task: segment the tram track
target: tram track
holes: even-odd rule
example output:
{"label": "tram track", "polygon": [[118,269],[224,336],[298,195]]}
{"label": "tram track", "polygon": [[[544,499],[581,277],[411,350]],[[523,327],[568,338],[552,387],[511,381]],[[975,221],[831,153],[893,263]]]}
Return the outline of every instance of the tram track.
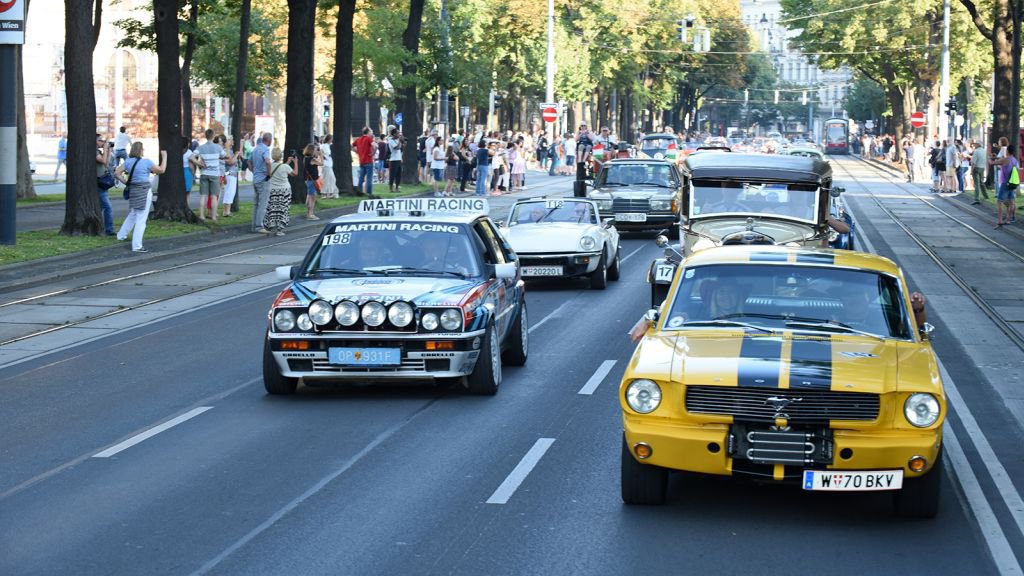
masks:
{"label": "tram track", "polygon": [[[927,242],[902,218],[883,201],[887,196],[873,193],[870,186],[862,181],[846,164],[833,158],[833,166],[841,168],[848,178],[860,186],[884,214],[898,226],[952,281],[1018,348],[1024,351],[1024,335],[996,310],[951,264],[941,257],[938,250]],[[1020,262],[1024,264],[1024,256],[1010,247],[992,238],[975,227],[935,205],[932,198],[921,194],[900,182],[890,178],[900,189],[953,222]]]}

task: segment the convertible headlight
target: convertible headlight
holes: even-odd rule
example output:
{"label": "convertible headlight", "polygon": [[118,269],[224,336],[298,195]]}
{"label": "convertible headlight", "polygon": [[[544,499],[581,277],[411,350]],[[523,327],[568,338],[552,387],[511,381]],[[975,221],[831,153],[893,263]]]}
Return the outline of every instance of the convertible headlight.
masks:
{"label": "convertible headlight", "polygon": [[309,307],[308,313],[311,321],[318,326],[323,326],[329,323],[332,318],[332,308],[326,301],[320,300],[314,300]]}
{"label": "convertible headlight", "polygon": [[370,301],[363,305],[361,313],[361,316],[365,324],[369,326],[374,327],[382,325],[387,315],[385,307],[382,303],[375,301]]}
{"label": "convertible headlight", "polygon": [[447,309],[440,315],[440,323],[443,329],[447,331],[456,331],[461,328],[462,320],[462,315],[460,311],[455,309]]}
{"label": "convertible headlight", "polygon": [[307,332],[313,330],[313,324],[308,315],[304,313],[298,317],[297,321],[297,325],[300,330]]}
{"label": "convertible headlight", "polygon": [[439,325],[439,320],[438,315],[432,312],[424,314],[421,318],[421,324],[424,329],[430,331],[436,330]]}
{"label": "convertible headlight", "polygon": [[580,241],[580,250],[588,252],[596,250],[598,242],[593,237],[589,236],[583,236]]}
{"label": "convertible headlight", "polygon": [[274,315],[274,322],[275,330],[281,332],[286,332],[294,329],[296,317],[293,311],[287,309],[283,309],[277,311]]}
{"label": "convertible headlight", "polygon": [[393,325],[400,328],[407,326],[412,322],[414,314],[411,306],[405,302],[400,301],[392,304],[388,310],[388,318]]}
{"label": "convertible headlight", "polygon": [[839,234],[835,231],[833,230],[829,232],[828,239],[830,243],[833,242],[837,241],[839,237]]}
{"label": "convertible headlight", "polygon": [[926,427],[930,426],[936,422],[940,415],[940,405],[938,400],[932,394],[924,393],[916,393],[909,396],[906,401],[904,407],[905,416],[909,423],[917,427]]}
{"label": "convertible headlight", "polygon": [[335,315],[339,323],[343,326],[348,327],[354,325],[358,320],[360,316],[360,309],[354,302],[346,300],[339,303],[335,308]]}
{"label": "convertible headlight", "polygon": [[654,411],[660,404],[662,396],[660,388],[657,383],[650,380],[641,379],[635,380],[627,387],[625,395],[628,405],[635,411],[641,414],[647,414]]}
{"label": "convertible headlight", "polygon": [[650,202],[650,206],[652,210],[661,211],[667,211],[672,209],[672,199],[651,199]]}

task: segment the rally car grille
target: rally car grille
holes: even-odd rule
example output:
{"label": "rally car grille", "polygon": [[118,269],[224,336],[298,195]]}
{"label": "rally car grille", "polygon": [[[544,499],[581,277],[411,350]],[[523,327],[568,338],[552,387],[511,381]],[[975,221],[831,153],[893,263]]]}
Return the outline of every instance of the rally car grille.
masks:
{"label": "rally car grille", "polygon": [[829,420],[872,421],[878,418],[880,400],[878,394],[851,392],[837,392],[821,390],[795,390],[771,388],[728,387],[708,386],[687,386],[685,403],[687,412],[733,416],[738,420],[757,422],[773,422],[778,418],[784,418],[794,423],[823,423]]}
{"label": "rally car grille", "polygon": [[412,372],[422,372],[426,370],[427,366],[427,361],[422,359],[413,359],[403,358],[400,365],[394,366],[343,366],[328,363],[326,360],[316,359],[312,361],[313,372],[324,373],[352,374],[357,373],[389,373]]}

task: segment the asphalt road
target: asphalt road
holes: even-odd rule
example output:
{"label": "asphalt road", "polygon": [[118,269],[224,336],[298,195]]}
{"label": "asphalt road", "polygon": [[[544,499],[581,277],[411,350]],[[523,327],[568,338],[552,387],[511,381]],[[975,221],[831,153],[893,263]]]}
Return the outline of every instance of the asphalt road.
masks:
{"label": "asphalt road", "polygon": [[[771,574],[982,574],[998,572],[986,545],[988,537],[953,480],[948,477],[939,517],[931,522],[893,518],[888,494],[810,494],[795,488],[753,484],[718,478],[673,477],[665,507],[625,507],[619,497],[620,419],[616,387],[633,348],[625,334],[650,302],[644,271],[658,252],[650,235],[626,235],[622,244],[623,278],[604,291],[590,290],[585,281],[529,283],[530,357],[525,368],[507,368],[499,395],[485,399],[427,386],[303,389],[295,397],[267,397],[261,384],[260,354],[267,309],[277,292],[272,288],[1,370],[0,377],[0,574],[615,574]],[[167,422],[180,422],[106,458],[123,441]],[[527,455],[540,455],[514,490],[506,489]],[[947,363],[965,358],[964,351],[950,344],[939,353]],[[615,362],[595,390],[593,377],[608,362]],[[981,402],[985,390],[972,390],[970,402]],[[1011,546],[1023,550],[1019,535],[1011,535]],[[1013,447],[996,445],[1001,457]],[[994,486],[982,486],[994,502]]]}

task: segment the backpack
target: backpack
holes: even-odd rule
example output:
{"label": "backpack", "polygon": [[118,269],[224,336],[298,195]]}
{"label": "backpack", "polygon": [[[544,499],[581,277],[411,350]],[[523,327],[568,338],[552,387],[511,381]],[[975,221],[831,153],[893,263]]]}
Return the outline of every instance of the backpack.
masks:
{"label": "backpack", "polygon": [[1012,165],[1011,170],[1009,176],[1007,180],[1007,188],[1011,190],[1017,189],[1020,181],[1018,168],[1016,165]]}

